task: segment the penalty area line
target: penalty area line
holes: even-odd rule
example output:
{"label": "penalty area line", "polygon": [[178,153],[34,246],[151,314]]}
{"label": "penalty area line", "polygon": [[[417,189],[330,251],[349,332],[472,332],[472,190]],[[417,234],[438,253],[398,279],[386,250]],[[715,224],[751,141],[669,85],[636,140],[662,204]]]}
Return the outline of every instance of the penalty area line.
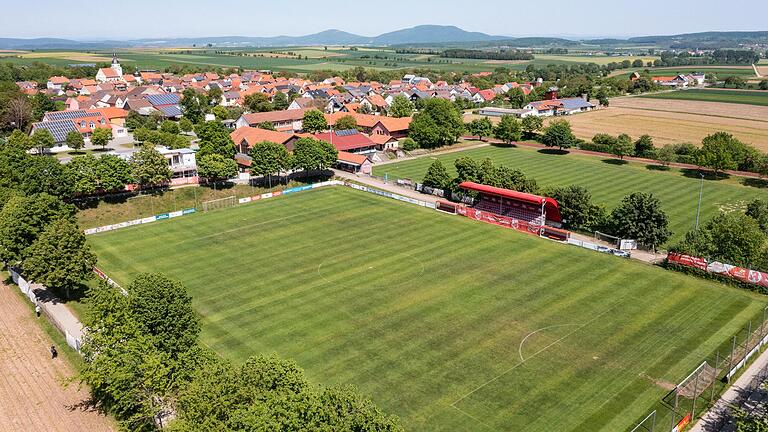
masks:
{"label": "penalty area line", "polygon": [[604,315],[614,310],[617,306],[623,302],[623,299],[603,312],[593,317],[593,318],[582,324],[569,324],[572,325],[578,325],[577,328],[549,344],[523,360],[477,387],[452,403],[451,406],[456,407],[455,405],[486,386],[494,382],[524,364],[529,360],[534,358],[545,351],[572,335],[576,333],[588,325],[602,317]]}

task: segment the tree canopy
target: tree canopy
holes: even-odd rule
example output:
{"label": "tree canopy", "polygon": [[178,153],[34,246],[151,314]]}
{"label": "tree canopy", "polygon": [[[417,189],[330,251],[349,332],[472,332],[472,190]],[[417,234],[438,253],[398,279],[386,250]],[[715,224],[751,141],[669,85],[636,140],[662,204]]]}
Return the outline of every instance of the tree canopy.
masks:
{"label": "tree canopy", "polygon": [[53,221],[45,228],[26,253],[27,257],[23,260],[23,267],[26,277],[31,280],[51,288],[65,291],[68,299],[71,289],[79,287],[81,282],[93,275],[93,267],[96,263],[96,255],[92,253],[83,233],[70,219],[62,218]]}
{"label": "tree canopy", "polygon": [[303,129],[310,133],[317,133],[328,129],[328,125],[324,115],[320,110],[312,109],[305,112],[303,118]]}
{"label": "tree canopy", "polygon": [[672,235],[668,228],[668,218],[662,208],[659,199],[650,194],[636,192],[623,198],[620,204],[611,213],[608,222],[611,234],[626,239],[633,239],[642,244],[657,246],[666,242]]}
{"label": "tree canopy", "polygon": [[576,138],[572,131],[570,123],[566,120],[553,120],[544,130],[543,136],[541,138],[542,143],[549,147],[556,147],[562,150],[572,147],[576,143]]}
{"label": "tree canopy", "polygon": [[409,128],[409,136],[415,140],[423,148],[432,148],[454,144],[464,131],[464,126],[461,115],[456,107],[449,101],[442,99],[429,99],[424,102],[421,111],[414,116]]}

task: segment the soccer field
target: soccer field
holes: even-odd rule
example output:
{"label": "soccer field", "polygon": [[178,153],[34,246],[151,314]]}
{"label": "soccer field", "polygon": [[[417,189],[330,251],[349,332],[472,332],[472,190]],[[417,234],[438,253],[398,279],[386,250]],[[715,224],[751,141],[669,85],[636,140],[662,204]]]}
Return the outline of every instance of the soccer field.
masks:
{"label": "soccer field", "polygon": [[[675,169],[666,172],[650,170],[642,164],[615,165],[608,154],[604,158],[574,154],[562,155],[545,154],[528,147],[515,148],[487,146],[482,148],[414,159],[374,167],[374,174],[381,176],[387,175],[391,178],[407,178],[420,181],[435,157],[441,160],[451,175],[455,175],[454,161],[459,157],[468,156],[480,161],[489,157],[498,165],[504,165],[520,170],[530,177],[536,179],[540,186],[562,186],[576,184],[586,187],[592,192],[594,200],[612,210],[624,196],[639,191],[652,193],[659,198],[668,216],[673,236],[670,240],[670,244],[677,242],[694,226],[700,188],[700,179],[687,177]],[[746,207],[747,203],[753,199],[765,196],[765,189],[741,185],[733,180],[706,180],[704,184],[701,214],[701,220],[706,221],[720,212]]]}
{"label": "soccer field", "polygon": [[337,186],[88,237],[99,258],[99,266],[124,286],[139,272],[164,272],[186,284],[203,321],[202,342],[238,363],[253,354],[274,352],[297,361],[315,383],[354,384],[386,410],[401,417],[408,431],[623,431],[656,406],[669,382],[678,382],[763,309],[760,299],[753,294],[636,262],[555,243],[520,233]]}

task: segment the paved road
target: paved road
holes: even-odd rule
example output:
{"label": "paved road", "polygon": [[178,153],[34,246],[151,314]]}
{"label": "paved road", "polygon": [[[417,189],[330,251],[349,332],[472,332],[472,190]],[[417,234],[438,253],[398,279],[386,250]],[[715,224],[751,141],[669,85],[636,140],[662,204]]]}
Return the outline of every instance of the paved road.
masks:
{"label": "paved road", "polygon": [[18,290],[17,286],[8,286],[0,283],[0,432],[23,431],[113,431],[118,429],[110,419],[92,410],[83,407],[83,402],[89,398],[88,391],[78,389],[76,383],[65,387],[65,381],[71,378],[75,372],[71,365],[62,357],[51,360],[49,349],[52,342],[35,321],[35,317],[25,299],[13,290]]}
{"label": "paved road", "polygon": [[726,425],[721,429],[716,428],[723,416],[727,417],[728,407],[742,400],[755,396],[761,398],[765,396],[764,392],[752,394],[753,389],[751,385],[756,376],[768,367],[768,350],[765,350],[747,369],[726,391],[716,403],[693,427],[689,432],[713,432],[717,431],[730,432],[735,430],[732,425]]}

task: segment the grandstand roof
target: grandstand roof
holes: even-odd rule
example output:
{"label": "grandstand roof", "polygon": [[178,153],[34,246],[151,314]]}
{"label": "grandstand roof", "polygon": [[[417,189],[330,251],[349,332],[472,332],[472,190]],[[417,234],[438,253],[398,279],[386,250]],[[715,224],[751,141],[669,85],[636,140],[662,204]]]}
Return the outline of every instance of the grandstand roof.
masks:
{"label": "grandstand roof", "polygon": [[486,194],[499,196],[536,205],[544,205],[547,219],[557,222],[562,222],[562,218],[560,212],[557,201],[551,198],[495,187],[466,181],[459,184],[461,188]]}

